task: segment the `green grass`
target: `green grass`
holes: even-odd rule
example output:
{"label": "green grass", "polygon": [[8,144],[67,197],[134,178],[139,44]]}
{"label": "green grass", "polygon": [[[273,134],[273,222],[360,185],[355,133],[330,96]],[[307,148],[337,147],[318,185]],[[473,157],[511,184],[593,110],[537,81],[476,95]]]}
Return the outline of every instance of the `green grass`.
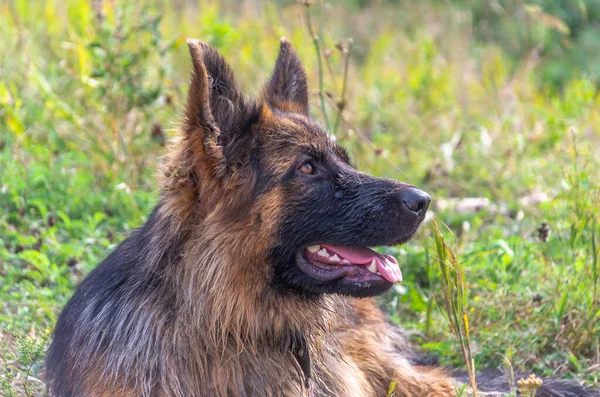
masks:
{"label": "green grass", "polygon": [[[336,50],[336,42],[352,37],[343,114],[337,132],[338,141],[349,149],[358,168],[376,175],[396,178],[420,186],[432,194],[435,217],[450,227],[444,238],[453,246],[464,273],[464,297],[460,307],[468,310],[471,350],[476,369],[503,366],[507,357],[515,371],[532,370],[539,376],[565,376],[600,386],[600,275],[598,259],[600,232],[600,97],[593,77],[571,69],[560,91],[539,72],[549,59],[510,51],[478,34],[464,8],[439,2],[374,2],[360,7],[318,3],[309,8],[321,51],[331,51],[322,64],[324,104],[320,102],[319,69],[313,41],[306,29],[304,5],[267,5],[260,10],[246,3],[241,17],[238,2],[227,1],[223,4],[156,1],[146,6],[120,6],[108,1],[100,11],[83,0],[36,2],[18,0],[0,3],[0,222],[0,387],[4,395],[37,395],[42,392],[41,357],[55,320],[79,281],[131,230],[142,223],[158,197],[153,175],[166,138],[174,136],[190,69],[185,37],[198,37],[216,46],[231,63],[246,93],[257,93],[271,71],[281,35],[290,38],[306,65],[311,83],[313,114],[323,120],[322,107],[334,125],[344,81],[345,52]],[[400,261],[406,281],[383,299],[393,319],[418,332],[415,341],[428,351],[441,354],[442,363],[463,368],[463,353],[434,297],[440,286],[433,229],[429,223],[411,243],[390,250]],[[486,198],[490,204],[477,211],[464,209],[468,197]],[[554,29],[531,20],[537,35]],[[510,26],[510,14],[500,18]]]}

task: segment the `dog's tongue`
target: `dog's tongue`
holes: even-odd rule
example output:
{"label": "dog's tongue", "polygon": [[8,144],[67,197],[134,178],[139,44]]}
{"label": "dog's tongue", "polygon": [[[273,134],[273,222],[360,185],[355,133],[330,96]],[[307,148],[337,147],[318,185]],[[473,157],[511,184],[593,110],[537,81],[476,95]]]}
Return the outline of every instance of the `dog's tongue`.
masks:
{"label": "dog's tongue", "polygon": [[387,280],[392,283],[398,282],[402,282],[402,274],[397,261],[393,256],[381,254],[369,248],[361,248],[333,245],[321,245],[329,251],[335,253],[340,257],[346,259],[354,264],[369,265],[375,260],[378,272]]}

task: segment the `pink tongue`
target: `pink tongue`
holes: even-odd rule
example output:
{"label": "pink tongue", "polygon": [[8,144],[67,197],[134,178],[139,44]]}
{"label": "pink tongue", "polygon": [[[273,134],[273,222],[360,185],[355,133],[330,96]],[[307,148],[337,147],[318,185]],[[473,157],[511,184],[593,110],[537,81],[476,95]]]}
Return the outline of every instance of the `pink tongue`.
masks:
{"label": "pink tongue", "polygon": [[368,248],[360,248],[344,246],[330,245],[322,245],[321,246],[343,258],[355,264],[363,264],[368,266],[375,258],[377,269],[385,279],[392,283],[398,282],[402,282],[402,275],[397,260],[393,256],[381,254]]}

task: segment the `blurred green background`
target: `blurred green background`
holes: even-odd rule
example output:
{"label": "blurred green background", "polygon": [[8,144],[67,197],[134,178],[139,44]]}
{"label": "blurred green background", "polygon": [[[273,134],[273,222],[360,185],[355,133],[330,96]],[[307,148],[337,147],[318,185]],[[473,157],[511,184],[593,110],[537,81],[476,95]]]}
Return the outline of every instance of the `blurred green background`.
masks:
{"label": "blurred green background", "polygon": [[[468,288],[470,329],[476,368],[497,368],[509,361],[516,370],[531,370],[537,374],[574,378],[600,386],[600,276],[599,272],[600,142],[600,0],[459,0],[381,0],[317,1],[308,8],[298,2],[158,0],[154,1],[50,0],[42,2],[0,0],[0,347],[0,395],[41,395],[43,388],[42,357],[55,319],[79,282],[131,230],[141,225],[158,197],[154,174],[168,138],[175,136],[191,67],[184,38],[196,37],[215,45],[232,65],[246,94],[256,95],[272,69],[281,36],[287,36],[301,55],[310,76],[313,115],[323,121],[320,91],[331,125],[340,113],[337,140],[349,150],[357,167],[367,172],[410,182],[433,194],[432,215],[451,227],[447,237],[460,255]],[[439,354],[443,365],[462,368],[460,349],[435,301],[436,271],[431,227],[428,223],[413,242],[390,250],[399,260],[406,280],[381,302],[394,320],[411,330],[415,342],[428,352]],[[318,40],[322,64],[321,70],[307,23],[307,11]]]}

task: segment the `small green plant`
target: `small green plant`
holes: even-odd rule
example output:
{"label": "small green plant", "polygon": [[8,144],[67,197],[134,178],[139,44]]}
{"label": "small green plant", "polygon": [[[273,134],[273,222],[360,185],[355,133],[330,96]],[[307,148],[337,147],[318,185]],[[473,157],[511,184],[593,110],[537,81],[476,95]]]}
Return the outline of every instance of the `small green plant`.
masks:
{"label": "small green plant", "polygon": [[[2,373],[0,373],[0,391],[2,392],[2,396],[11,397],[16,396],[16,392],[14,386],[13,388],[13,383],[16,375],[13,367],[5,363],[3,363]],[[4,348],[1,355],[8,356],[8,354],[4,352]]]}
{"label": "small green plant", "polygon": [[477,386],[474,360],[472,354],[471,347],[469,321],[468,311],[467,288],[465,283],[463,267],[453,249],[447,244],[443,235],[436,221],[432,221],[434,236],[437,268],[441,276],[436,285],[439,285],[439,293],[435,294],[438,305],[442,310],[445,317],[449,323],[451,330],[459,342],[463,357],[464,362],[469,376],[472,394],[477,397]]}
{"label": "small green plant", "polygon": [[[590,152],[591,148],[584,142],[580,142],[577,128],[569,127],[569,133],[571,140],[568,156],[570,160],[564,168],[563,175],[568,187],[562,195],[568,198],[569,217],[567,221],[569,226],[564,239],[568,249],[564,260],[573,264],[571,274],[565,275],[567,282],[555,310],[557,326],[573,352],[597,351],[600,334],[600,303],[598,292],[600,277],[598,265],[598,244],[597,237],[599,229],[598,224],[599,219],[598,210],[600,203],[600,189],[593,177]],[[577,296],[581,288],[591,292],[585,297]]]}
{"label": "small green plant", "polygon": [[514,371],[509,355],[505,355],[504,358],[503,362],[506,374],[507,374],[507,380],[509,388],[509,392],[506,397],[517,397],[516,391],[515,388],[515,380]]}
{"label": "small green plant", "polygon": [[[143,168],[141,154],[152,140],[165,141],[161,126],[155,122],[155,114],[171,100],[167,77],[168,67],[167,56],[177,43],[178,39],[164,40],[160,29],[161,15],[151,7],[149,2],[136,3],[123,1],[113,3],[97,2],[94,17],[90,20],[95,29],[84,29],[79,32],[73,31],[73,40],[80,43],[71,62],[79,66],[76,70],[79,84],[73,91],[79,97],[71,99],[76,104],[97,103],[102,105],[93,107],[75,107],[74,111],[89,113],[83,118],[80,113],[72,118],[74,129],[83,130],[85,134],[70,134],[67,138],[76,141],[101,167],[101,173],[109,170],[125,174],[126,180],[141,184],[139,169]],[[147,45],[139,46],[140,40],[144,40]]]}
{"label": "small green plant", "polygon": [[0,375],[0,389],[5,396],[25,395],[29,397],[39,394],[43,388],[43,382],[34,376],[34,367],[39,367],[44,356],[48,342],[48,332],[38,333],[33,328],[29,335],[24,335],[16,331],[10,325],[7,329],[8,335],[12,336],[12,343],[15,348],[9,349],[8,342],[4,341],[1,348],[0,361],[3,365]]}

